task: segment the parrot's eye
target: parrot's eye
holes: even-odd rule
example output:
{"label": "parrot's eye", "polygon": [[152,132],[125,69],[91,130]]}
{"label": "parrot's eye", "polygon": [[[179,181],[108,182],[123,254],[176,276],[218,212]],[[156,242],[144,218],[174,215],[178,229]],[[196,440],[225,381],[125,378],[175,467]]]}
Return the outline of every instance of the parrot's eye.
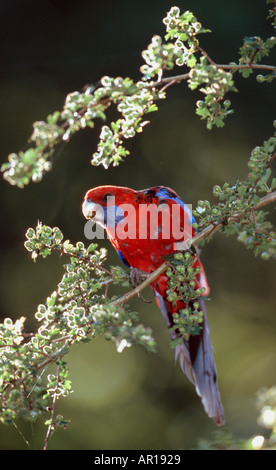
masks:
{"label": "parrot's eye", "polygon": [[89,197],[87,200],[88,203],[91,203],[92,201],[91,197],[90,199]]}
{"label": "parrot's eye", "polygon": [[110,197],[112,197],[112,194],[111,193],[107,193],[103,195],[102,200],[103,202],[107,202],[107,199]]}

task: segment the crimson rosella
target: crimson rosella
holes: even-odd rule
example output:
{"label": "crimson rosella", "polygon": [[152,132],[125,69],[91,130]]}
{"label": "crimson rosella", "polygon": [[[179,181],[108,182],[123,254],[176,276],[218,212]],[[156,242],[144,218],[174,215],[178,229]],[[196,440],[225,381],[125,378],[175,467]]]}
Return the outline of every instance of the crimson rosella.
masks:
{"label": "crimson rosella", "polygon": [[[101,186],[91,189],[86,193],[82,207],[83,213],[87,219],[91,219],[105,229],[110,241],[118,253],[123,263],[134,271],[140,270],[145,273],[151,273],[163,263],[164,257],[182,249],[188,249],[188,245],[178,245],[182,241],[186,241],[195,234],[192,225],[194,221],[191,212],[176,193],[169,188],[161,186],[137,191],[126,187],[110,186]],[[197,306],[203,313],[203,320],[199,334],[190,336],[175,347],[175,355],[179,362],[183,372],[194,385],[208,416],[214,420],[217,425],[224,424],[224,415],[217,383],[216,369],[209,334],[209,327],[203,298],[196,299]],[[178,299],[175,303],[168,298],[168,276],[163,272],[151,285],[157,303],[165,319],[171,335],[174,340],[178,334],[177,330],[173,329],[173,314],[180,312],[188,306],[192,308],[195,300],[187,302]],[[193,268],[198,266],[194,289],[205,287],[204,296],[209,294],[209,288],[203,267],[199,259],[197,250],[193,250],[194,262]],[[148,224],[149,212],[152,216],[152,223]],[[153,208],[151,214],[149,208]]]}

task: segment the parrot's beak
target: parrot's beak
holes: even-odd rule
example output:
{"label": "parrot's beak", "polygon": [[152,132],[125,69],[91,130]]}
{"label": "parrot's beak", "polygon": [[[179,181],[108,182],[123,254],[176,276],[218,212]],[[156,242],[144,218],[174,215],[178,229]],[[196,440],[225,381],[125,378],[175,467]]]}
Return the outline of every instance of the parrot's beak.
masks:
{"label": "parrot's beak", "polygon": [[114,204],[108,204],[103,206],[95,202],[88,197],[84,201],[82,207],[82,211],[85,218],[89,219],[105,228],[112,228],[118,224],[124,217],[124,210],[119,205],[118,207]]}
{"label": "parrot's beak", "polygon": [[105,217],[104,212],[104,210],[102,206],[96,203],[89,199],[85,199],[82,206],[82,210],[83,214],[86,219],[93,219],[93,221],[103,226],[104,226]]}
{"label": "parrot's beak", "polygon": [[83,203],[82,207],[82,211],[85,218],[88,219],[92,219],[95,217],[97,210],[97,204],[87,200],[86,199]]}

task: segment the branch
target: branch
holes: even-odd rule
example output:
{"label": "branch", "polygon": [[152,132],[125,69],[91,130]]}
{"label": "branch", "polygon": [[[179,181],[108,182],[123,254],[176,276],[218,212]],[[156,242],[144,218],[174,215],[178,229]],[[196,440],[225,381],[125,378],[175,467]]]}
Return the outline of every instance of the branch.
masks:
{"label": "branch", "polygon": [[271,65],[259,64],[216,64],[214,65],[218,68],[221,68],[227,70],[232,70],[247,69],[249,68],[258,70],[260,69],[270,71],[275,71],[276,69],[276,67]]}
{"label": "branch", "polygon": [[259,203],[254,206],[253,209],[256,210],[264,206],[274,202],[276,201],[276,191],[272,192],[273,193],[268,194],[262,198],[260,199]]}
{"label": "branch", "polygon": [[[272,65],[258,64],[217,64],[212,61],[211,63],[218,69],[231,70],[233,71],[243,69],[250,69],[271,71],[275,71],[276,73],[276,67]],[[188,73],[182,74],[169,77],[162,78],[161,80],[158,80],[149,86],[150,88],[164,85],[171,82],[176,83],[178,83],[182,81],[190,78],[190,72]],[[193,70],[192,68],[191,71]]]}
{"label": "branch", "polygon": [[[143,289],[149,285],[163,273],[166,271],[170,264],[169,261],[165,261],[153,272],[139,285],[136,288],[110,303],[110,305],[115,306],[123,305],[136,295],[140,293]],[[218,223],[209,225],[206,229],[194,236],[191,241],[191,245],[197,245],[201,240],[214,233],[218,231],[222,227],[223,221]],[[276,202],[276,191],[275,191],[260,199],[260,200],[256,205],[251,208],[251,210],[257,210],[266,205]],[[228,223],[234,222],[238,216],[242,216],[245,212],[245,210],[233,214],[228,220]]]}
{"label": "branch", "polygon": [[170,263],[166,261],[161,265],[152,273],[139,285],[131,291],[125,294],[119,298],[109,304],[112,306],[116,306],[125,304],[125,303],[133,297],[138,294],[146,287],[150,284],[161,274],[168,268]]}
{"label": "branch", "polygon": [[[203,239],[219,230],[223,224],[223,222],[218,223],[210,225],[200,233],[195,236],[192,240],[192,245],[196,245]],[[251,210],[257,210],[264,206],[272,203],[276,201],[276,191],[274,191],[274,192],[267,195],[260,199],[259,203],[252,207]],[[238,216],[242,216],[245,212],[245,210],[233,214],[228,220],[228,223],[234,222]]]}

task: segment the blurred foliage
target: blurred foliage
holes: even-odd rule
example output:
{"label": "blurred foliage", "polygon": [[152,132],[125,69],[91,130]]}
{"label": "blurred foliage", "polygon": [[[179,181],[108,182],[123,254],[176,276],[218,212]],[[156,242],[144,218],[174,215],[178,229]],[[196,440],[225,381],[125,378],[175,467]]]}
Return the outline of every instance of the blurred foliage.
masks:
{"label": "blurred foliage", "polygon": [[197,448],[203,450],[261,450],[276,450],[276,387],[274,386],[269,388],[260,389],[257,394],[256,401],[256,407],[259,413],[258,420],[261,426],[267,429],[269,433],[265,433],[253,436],[248,439],[242,439],[236,440],[235,437],[228,432],[222,431],[217,431],[213,433],[210,439],[200,440],[198,443]]}
{"label": "blurred foliage", "polygon": [[[200,208],[209,214],[205,199],[210,198],[210,187],[216,185],[214,196],[232,197],[237,185],[224,187],[225,179],[236,180],[244,170],[251,148],[270,136],[273,109],[271,92],[266,89],[256,91],[256,83],[244,84],[237,79],[240,92],[237,117],[228,130],[208,136],[192,117],[193,106],[182,87],[179,91],[168,90],[169,101],[160,105],[159,117],[151,120],[152,128],[129,145],[132,157],[127,164],[106,174],[99,169],[86,170],[92,146],[96,148],[97,140],[84,131],[70,142],[70,152],[62,145],[55,156],[55,169],[39,186],[25,188],[24,194],[15,188],[1,187],[4,204],[2,215],[2,255],[3,316],[16,317],[13,324],[20,337],[21,323],[16,323],[17,312],[28,317],[27,326],[31,332],[36,327],[30,312],[54,288],[62,272],[60,260],[46,261],[45,267],[37,263],[34,271],[18,247],[28,226],[34,226],[38,218],[52,225],[58,224],[69,237],[78,240],[84,235],[75,222],[86,187],[105,183],[108,176],[110,183],[144,187],[159,183],[171,186],[188,200],[201,199]],[[19,13],[22,5],[11,1],[5,12],[7,18],[15,12],[13,26],[20,26],[18,35],[12,36],[7,21],[2,30],[6,35],[6,61],[7,79],[3,78],[3,87],[8,97],[3,130],[7,129],[2,158],[5,163],[6,155],[15,144],[21,149],[28,136],[31,122],[50,114],[46,135],[51,131],[55,144],[60,133],[54,126],[61,115],[51,112],[62,105],[64,88],[70,90],[82,86],[85,74],[89,83],[102,75],[107,77],[113,69],[114,77],[126,70],[126,75],[136,74],[140,51],[149,43],[142,38],[139,19],[143,18],[143,31],[149,38],[153,30],[163,34],[159,24],[165,11],[170,10],[169,2],[143,3],[134,7],[124,6],[130,22],[124,21],[113,5],[108,5],[110,16],[105,18],[106,36],[102,37],[102,3],[79,2],[78,7],[53,1],[31,11],[38,22],[26,33]],[[69,399],[68,410],[64,413],[62,404],[56,416],[57,425],[67,425],[60,415],[69,415],[75,427],[63,436],[58,432],[51,444],[60,448],[190,448],[201,433],[209,437],[211,427],[198,412],[198,404],[181,378],[173,377],[170,353],[162,322],[154,318],[155,307],[143,305],[142,321],[156,327],[159,356],[150,365],[148,360],[127,351],[120,358],[120,366],[106,344],[91,348],[91,363],[86,349],[77,348],[73,358],[68,360],[73,380],[80,387]],[[229,416],[228,424],[239,436],[255,434],[256,425],[247,397],[265,382],[276,383],[271,370],[275,354],[273,343],[275,300],[273,286],[273,264],[263,265],[261,260],[252,266],[250,256],[235,246],[236,261],[233,265],[233,253],[227,254],[224,242],[219,238],[209,246],[206,256],[215,302],[210,306],[217,361]],[[266,36],[272,34],[261,19],[267,17],[267,12],[260,2],[236,2],[228,19],[217,1],[213,10],[198,2],[196,15],[221,36],[221,41],[206,39],[204,47],[218,62],[239,48],[242,37],[246,35],[239,64],[244,65],[246,54],[252,65],[260,59],[256,51],[261,39],[254,36],[256,30]],[[36,424],[35,433],[27,424],[3,433],[2,448],[40,447],[45,431]],[[259,174],[257,183],[266,191],[273,189],[273,174],[261,180]],[[68,390],[66,366],[59,362],[58,373]],[[20,155],[29,165],[35,158],[31,148]],[[202,117],[212,116],[208,102],[202,107]],[[95,124],[95,133],[103,139],[109,135]],[[226,446],[227,437],[218,437],[214,446]],[[38,173],[51,167],[38,159]],[[93,18],[95,22],[93,31],[94,43],[90,41],[91,24],[84,25]],[[23,38],[24,53],[20,63],[16,49],[23,51],[20,34]],[[253,67],[237,68],[245,77]],[[72,36],[71,27],[77,27],[80,37]],[[198,72],[208,65],[202,59],[198,65]],[[265,81],[258,75],[258,82],[271,81],[271,69]],[[258,160],[262,152],[257,151],[252,157],[254,171],[254,156]],[[251,243],[249,234],[245,234],[242,241]],[[185,8],[194,9],[193,2],[186,2]],[[231,437],[233,447],[239,447],[237,439]],[[227,99],[223,111],[229,112],[229,103]],[[189,55],[190,67],[195,66],[193,57]],[[201,446],[213,446],[208,438],[208,445],[201,440]],[[272,44],[262,41],[263,50]],[[169,160],[173,153],[175,162],[173,167]],[[134,301],[134,307],[141,310],[141,304]],[[32,41],[33,34],[38,34],[38,42]],[[134,38],[126,45],[125,36]],[[259,312],[264,312],[266,323],[260,317]],[[91,63],[96,64],[91,78]],[[184,51],[183,43],[178,43],[179,50]],[[243,384],[238,377],[248,378]],[[154,68],[143,71],[149,75]],[[268,405],[263,401],[261,411]],[[233,35],[233,21],[237,30]],[[200,84],[197,74],[193,79]],[[272,9],[269,17],[275,19]],[[19,131],[14,134],[15,124]],[[12,327],[8,320],[7,329]]]}

